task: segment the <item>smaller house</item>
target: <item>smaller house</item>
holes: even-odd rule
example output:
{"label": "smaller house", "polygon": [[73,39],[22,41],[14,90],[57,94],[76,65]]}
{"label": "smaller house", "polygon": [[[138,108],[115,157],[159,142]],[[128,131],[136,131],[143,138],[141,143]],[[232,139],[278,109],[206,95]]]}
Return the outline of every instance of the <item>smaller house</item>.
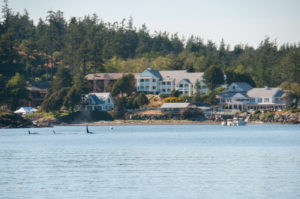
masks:
{"label": "smaller house", "polygon": [[108,111],[113,110],[114,106],[113,98],[112,97],[110,93],[90,93],[86,95],[83,100],[83,104],[80,106],[79,110],[82,111]]}
{"label": "smaller house", "polygon": [[14,111],[14,113],[26,115],[27,114],[33,113],[37,111],[37,109],[36,108],[28,107],[22,107],[18,109],[19,110]]}
{"label": "smaller house", "polygon": [[190,105],[190,103],[164,103],[163,105],[162,103],[161,110],[163,112],[171,112],[177,114],[179,114],[181,110],[182,110],[189,107]]}

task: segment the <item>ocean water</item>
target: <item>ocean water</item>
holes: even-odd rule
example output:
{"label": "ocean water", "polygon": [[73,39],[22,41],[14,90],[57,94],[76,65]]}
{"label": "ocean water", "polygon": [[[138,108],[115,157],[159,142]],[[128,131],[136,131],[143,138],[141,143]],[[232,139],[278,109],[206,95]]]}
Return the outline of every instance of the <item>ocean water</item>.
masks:
{"label": "ocean water", "polygon": [[[114,126],[113,131],[107,126],[90,126],[89,129],[95,134],[85,134],[85,126],[57,126],[53,128],[20,129],[0,129],[0,199],[41,199],[45,198],[54,199],[84,198],[117,199],[197,199],[205,198],[230,199],[236,198],[291,199],[300,198],[300,125],[251,125],[236,127],[225,127],[217,125],[155,125],[151,126]],[[28,135],[28,130],[40,133],[37,135]],[[54,128],[57,134],[51,134]]]}

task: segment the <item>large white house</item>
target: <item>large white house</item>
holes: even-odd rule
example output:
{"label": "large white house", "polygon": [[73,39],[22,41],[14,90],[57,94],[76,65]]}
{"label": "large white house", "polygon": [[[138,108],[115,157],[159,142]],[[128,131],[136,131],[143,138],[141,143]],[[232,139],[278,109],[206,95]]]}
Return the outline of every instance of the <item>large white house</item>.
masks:
{"label": "large white house", "polygon": [[203,78],[204,73],[200,72],[188,72],[185,70],[161,71],[149,68],[148,68],[140,74],[141,75],[136,76],[137,82],[137,92],[147,92],[157,94],[170,94],[174,90],[179,90],[180,94],[183,94],[191,96],[195,93],[197,88],[196,83],[199,82],[198,88],[200,88],[200,92],[207,93],[208,91]]}
{"label": "large white house", "polygon": [[282,89],[278,88],[271,88],[267,87],[263,88],[254,88],[248,84],[244,82],[234,82],[228,87],[226,91],[220,93],[215,97],[219,100],[219,104],[224,107],[226,105],[230,109],[250,110],[248,109],[256,110],[276,110],[285,108],[285,102],[283,99],[284,93]]}
{"label": "large white house", "polygon": [[114,106],[113,98],[112,97],[110,93],[90,93],[84,96],[83,103],[80,107],[79,110],[84,111],[92,111],[96,110],[101,111],[108,111],[113,110]]}

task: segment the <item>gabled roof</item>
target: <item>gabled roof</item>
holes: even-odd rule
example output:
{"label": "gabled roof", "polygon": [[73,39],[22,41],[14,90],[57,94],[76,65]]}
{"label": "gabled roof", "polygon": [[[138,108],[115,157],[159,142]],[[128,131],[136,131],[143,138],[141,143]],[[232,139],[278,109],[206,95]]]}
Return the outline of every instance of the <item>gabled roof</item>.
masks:
{"label": "gabled roof", "polygon": [[254,88],[248,91],[247,94],[250,97],[280,97],[285,93],[279,88],[270,88],[266,87],[264,88]]}
{"label": "gabled roof", "polygon": [[191,104],[189,103],[166,103],[162,104],[161,108],[186,108]]}
{"label": "gabled roof", "polygon": [[140,74],[136,73],[91,73],[93,74],[89,74],[85,76],[87,80],[117,80],[124,76],[125,75],[132,74],[136,77],[135,78]]}
{"label": "gabled roof", "polygon": [[239,87],[245,91],[247,91],[253,88],[252,86],[245,82],[233,82],[230,86],[233,84],[235,84]]}
{"label": "gabled roof", "polygon": [[249,97],[245,94],[247,93],[238,92],[240,93],[236,93],[236,94],[231,97],[233,98],[247,98]]}
{"label": "gabled roof", "polygon": [[89,93],[89,94],[85,96],[92,98],[95,103],[98,104],[104,104],[106,100],[110,97],[110,93]]}
{"label": "gabled roof", "polygon": [[202,79],[204,74],[203,72],[192,72],[190,73],[185,70],[173,70],[169,71],[160,71],[160,73],[164,80],[169,79],[175,79],[175,84],[178,84],[181,80],[185,79],[190,81],[190,83],[195,84],[197,80]]}
{"label": "gabled roof", "polygon": [[222,98],[231,98],[237,94],[240,94],[244,96],[247,96],[246,92],[232,92],[227,91],[223,92],[219,93],[218,92],[217,97]]}
{"label": "gabled roof", "polygon": [[148,77],[147,74],[147,72],[150,73],[157,78],[162,79],[162,77],[159,70],[151,69],[152,68],[148,68],[143,72],[141,73],[140,77]]}
{"label": "gabled roof", "polygon": [[35,112],[38,110],[36,108],[28,107],[22,107],[17,110],[13,112],[15,113],[19,113],[26,114]]}

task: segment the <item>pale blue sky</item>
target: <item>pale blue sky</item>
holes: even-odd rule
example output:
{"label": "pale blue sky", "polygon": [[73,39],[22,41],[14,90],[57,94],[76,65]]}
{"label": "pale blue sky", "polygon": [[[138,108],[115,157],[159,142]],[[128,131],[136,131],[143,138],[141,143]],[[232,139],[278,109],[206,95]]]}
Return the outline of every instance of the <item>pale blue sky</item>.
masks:
{"label": "pale blue sky", "polygon": [[186,38],[193,34],[202,38],[206,41],[209,39],[218,44],[223,37],[226,43],[232,46],[236,44],[247,44],[256,47],[267,36],[281,44],[286,42],[295,43],[300,43],[300,0],[197,0],[153,0],[149,1],[137,0],[9,0],[9,7],[22,13],[25,8],[36,23],[39,17],[45,19],[48,10],[60,10],[64,12],[64,16],[68,21],[72,16],[81,17],[86,15],[95,13],[106,22],[120,21],[124,18],[132,17],[134,21],[134,25],[138,27],[145,23],[151,32],[158,31],[166,31],[170,33],[176,33]]}

